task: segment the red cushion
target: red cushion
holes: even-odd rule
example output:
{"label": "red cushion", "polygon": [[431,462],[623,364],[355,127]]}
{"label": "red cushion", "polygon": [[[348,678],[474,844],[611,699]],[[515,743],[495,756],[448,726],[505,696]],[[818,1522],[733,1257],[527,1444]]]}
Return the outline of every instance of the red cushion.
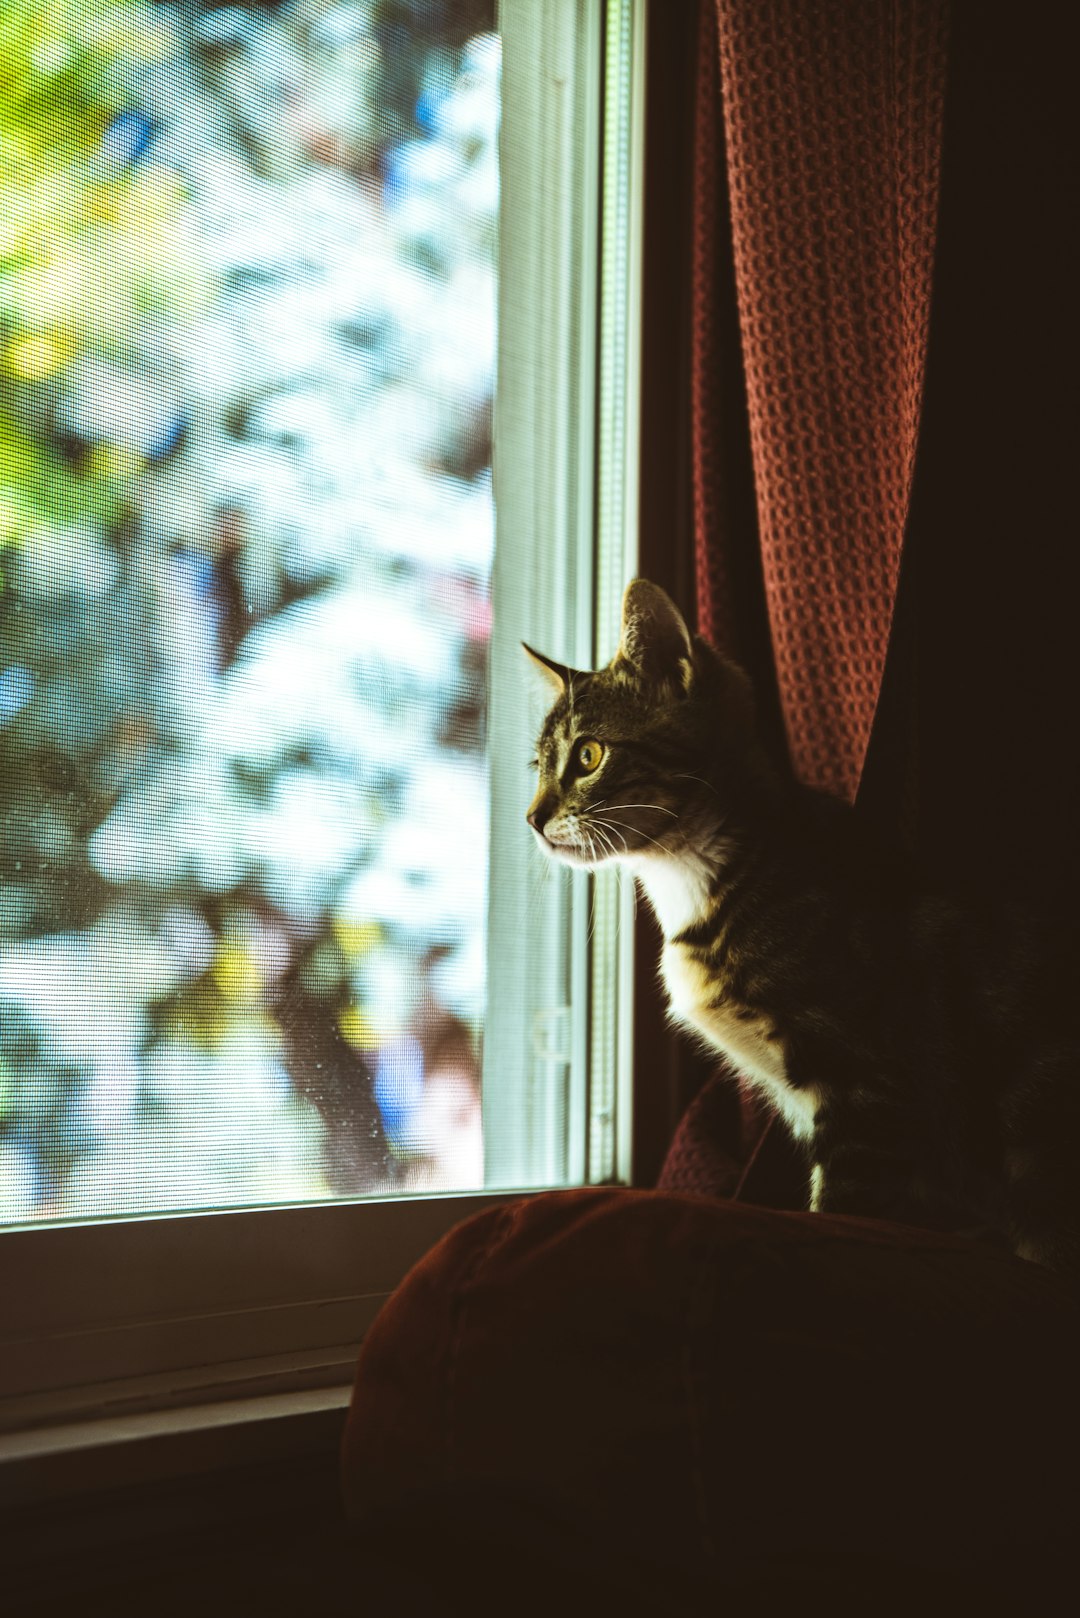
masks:
{"label": "red cushion", "polygon": [[693,1612],[723,1591],[823,1587],[848,1590],[974,1588],[973,1580],[1029,1579],[1067,1544],[1076,1511],[1078,1311],[1050,1276],[1034,1266],[950,1237],[862,1220],[778,1212],[699,1198],[604,1189],[544,1194],[485,1212],[458,1227],[418,1264],[379,1315],[362,1348],[343,1452],[345,1502],[371,1556],[381,1550],[411,1577],[426,1576],[432,1611],[533,1611],[524,1598],[567,1586],[644,1609]]}

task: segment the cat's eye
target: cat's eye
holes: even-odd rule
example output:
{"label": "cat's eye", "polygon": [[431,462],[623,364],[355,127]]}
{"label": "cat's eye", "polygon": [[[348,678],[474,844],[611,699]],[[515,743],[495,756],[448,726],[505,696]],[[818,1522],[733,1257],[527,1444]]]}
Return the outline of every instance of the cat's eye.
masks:
{"label": "cat's eye", "polygon": [[604,755],[604,749],[601,743],[594,739],[586,739],[578,744],[575,755],[577,764],[582,773],[588,774],[594,772],[598,767]]}

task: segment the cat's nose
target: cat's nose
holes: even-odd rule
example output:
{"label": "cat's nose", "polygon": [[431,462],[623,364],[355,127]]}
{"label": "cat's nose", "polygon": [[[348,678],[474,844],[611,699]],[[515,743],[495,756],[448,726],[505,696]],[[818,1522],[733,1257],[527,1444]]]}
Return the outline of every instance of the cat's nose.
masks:
{"label": "cat's nose", "polygon": [[531,807],[526,815],[527,824],[534,829],[537,833],[542,834],[543,820],[540,810],[536,807]]}

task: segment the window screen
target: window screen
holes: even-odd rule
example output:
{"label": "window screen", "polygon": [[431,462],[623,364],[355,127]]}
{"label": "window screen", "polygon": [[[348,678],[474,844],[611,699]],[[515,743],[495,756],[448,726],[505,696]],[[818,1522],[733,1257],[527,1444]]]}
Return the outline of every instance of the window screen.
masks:
{"label": "window screen", "polygon": [[321,0],[242,5],[0,1],[0,1223],[479,1186],[485,1178],[480,1083],[487,949],[489,769],[486,747],[493,532],[492,453],[499,183],[500,50],[492,0]]}

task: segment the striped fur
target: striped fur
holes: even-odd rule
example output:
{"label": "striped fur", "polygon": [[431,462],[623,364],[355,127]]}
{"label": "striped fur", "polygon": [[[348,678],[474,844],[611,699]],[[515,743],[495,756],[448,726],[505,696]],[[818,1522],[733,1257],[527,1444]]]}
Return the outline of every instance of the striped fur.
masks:
{"label": "striped fur", "polygon": [[867,843],[856,816],[839,804],[793,785],[770,762],[758,738],[748,682],[688,629],[664,592],[638,579],[625,592],[620,649],[604,670],[575,672],[531,652],[554,694],[537,745],[538,785],[528,819],[547,856],[587,867],[615,859],[631,869],[655,910],[664,935],[661,969],[673,1020],[712,1047],[775,1108],[807,1150],[810,1206],[977,1233],[1076,1277],[1080,1274],[1080,1179],[1074,1166],[1080,1125],[1080,1046],[1070,1007],[1080,973],[1080,951],[1071,914],[1061,926],[989,903],[962,903],[918,888],[900,860]]}

